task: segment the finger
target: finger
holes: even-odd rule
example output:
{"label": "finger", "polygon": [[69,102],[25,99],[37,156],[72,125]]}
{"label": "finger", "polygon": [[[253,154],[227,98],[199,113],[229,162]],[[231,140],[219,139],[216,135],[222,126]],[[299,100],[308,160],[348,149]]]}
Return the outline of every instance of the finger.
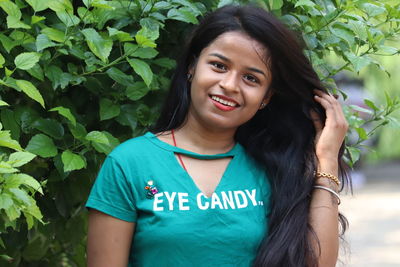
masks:
{"label": "finger", "polygon": [[315,100],[324,108],[326,113],[326,117],[325,126],[337,128],[341,128],[347,131],[348,125],[348,124],[345,118],[343,111],[339,102],[331,96],[327,96],[326,94],[321,97],[318,95],[315,96]]}
{"label": "finger", "polygon": [[313,110],[310,110],[310,116],[313,122],[315,129],[317,133],[322,131],[323,127],[323,125],[322,121],[319,116],[317,112]]}
{"label": "finger", "polygon": [[315,95],[314,98],[325,110],[326,118],[325,122],[325,126],[327,126],[329,127],[337,124],[337,116],[336,112],[337,112],[333,104],[328,101],[325,97],[321,97],[317,95]]}

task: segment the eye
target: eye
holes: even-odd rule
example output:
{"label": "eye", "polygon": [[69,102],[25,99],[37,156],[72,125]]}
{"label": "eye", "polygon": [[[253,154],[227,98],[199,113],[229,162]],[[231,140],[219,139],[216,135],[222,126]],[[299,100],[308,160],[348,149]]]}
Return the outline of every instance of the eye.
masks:
{"label": "eye", "polygon": [[219,62],[210,62],[211,65],[217,69],[223,71],[227,70],[227,67],[225,66],[226,65]]}
{"label": "eye", "polygon": [[244,76],[245,80],[246,80],[253,83],[259,83],[259,81],[256,77],[252,75],[247,74],[245,75]]}

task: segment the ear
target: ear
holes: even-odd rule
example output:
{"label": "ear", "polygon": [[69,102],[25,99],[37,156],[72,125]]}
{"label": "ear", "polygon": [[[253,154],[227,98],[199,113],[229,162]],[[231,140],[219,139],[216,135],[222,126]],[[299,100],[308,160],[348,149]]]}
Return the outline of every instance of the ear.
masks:
{"label": "ear", "polygon": [[259,110],[264,109],[270,101],[273,95],[273,90],[270,88],[269,88],[260,106]]}

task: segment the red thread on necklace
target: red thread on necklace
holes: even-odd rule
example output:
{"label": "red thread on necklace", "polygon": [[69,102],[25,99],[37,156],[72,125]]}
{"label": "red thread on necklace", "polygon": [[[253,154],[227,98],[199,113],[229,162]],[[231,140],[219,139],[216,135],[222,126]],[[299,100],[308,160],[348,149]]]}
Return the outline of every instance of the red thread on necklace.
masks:
{"label": "red thread on necklace", "polygon": [[[187,171],[187,170],[184,163],[183,162],[182,158],[181,157],[180,153],[175,153],[177,156],[184,170]],[[177,147],[176,141],[174,133],[174,132],[173,128],[171,131],[173,142],[175,147]]]}

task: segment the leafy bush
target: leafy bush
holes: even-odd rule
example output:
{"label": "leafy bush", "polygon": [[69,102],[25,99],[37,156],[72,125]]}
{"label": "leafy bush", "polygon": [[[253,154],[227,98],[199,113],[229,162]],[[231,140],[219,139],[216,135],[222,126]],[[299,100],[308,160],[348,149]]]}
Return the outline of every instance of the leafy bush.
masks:
{"label": "leafy bush", "polygon": [[[198,22],[198,16],[219,6],[238,1],[216,0],[201,1],[173,0],[162,1],[122,0],[86,0],[82,1],[58,0],[0,0],[0,71],[1,121],[5,130],[0,132],[0,195],[0,253],[6,265],[13,266],[85,266],[86,216],[84,205],[100,165],[108,153],[122,141],[143,133],[157,118],[175,61],[189,26]],[[400,5],[394,1],[266,0],[257,2],[280,17],[292,28],[299,31],[307,47],[305,51],[321,77],[332,90],[337,90],[332,76],[343,70],[358,72],[369,64],[380,64],[368,55],[376,53],[396,54],[398,50],[385,44],[386,40],[399,36]],[[352,130],[358,132],[359,140],[353,147],[348,147],[348,162],[358,160],[358,147],[371,135],[362,128],[365,121],[358,116],[360,108],[348,106],[347,111]],[[368,119],[382,125],[386,123],[392,111],[398,107],[398,99],[389,99],[386,106],[378,107],[371,101],[366,101],[371,115]],[[325,58],[332,52],[341,57],[344,65],[334,66],[326,63]]]}

